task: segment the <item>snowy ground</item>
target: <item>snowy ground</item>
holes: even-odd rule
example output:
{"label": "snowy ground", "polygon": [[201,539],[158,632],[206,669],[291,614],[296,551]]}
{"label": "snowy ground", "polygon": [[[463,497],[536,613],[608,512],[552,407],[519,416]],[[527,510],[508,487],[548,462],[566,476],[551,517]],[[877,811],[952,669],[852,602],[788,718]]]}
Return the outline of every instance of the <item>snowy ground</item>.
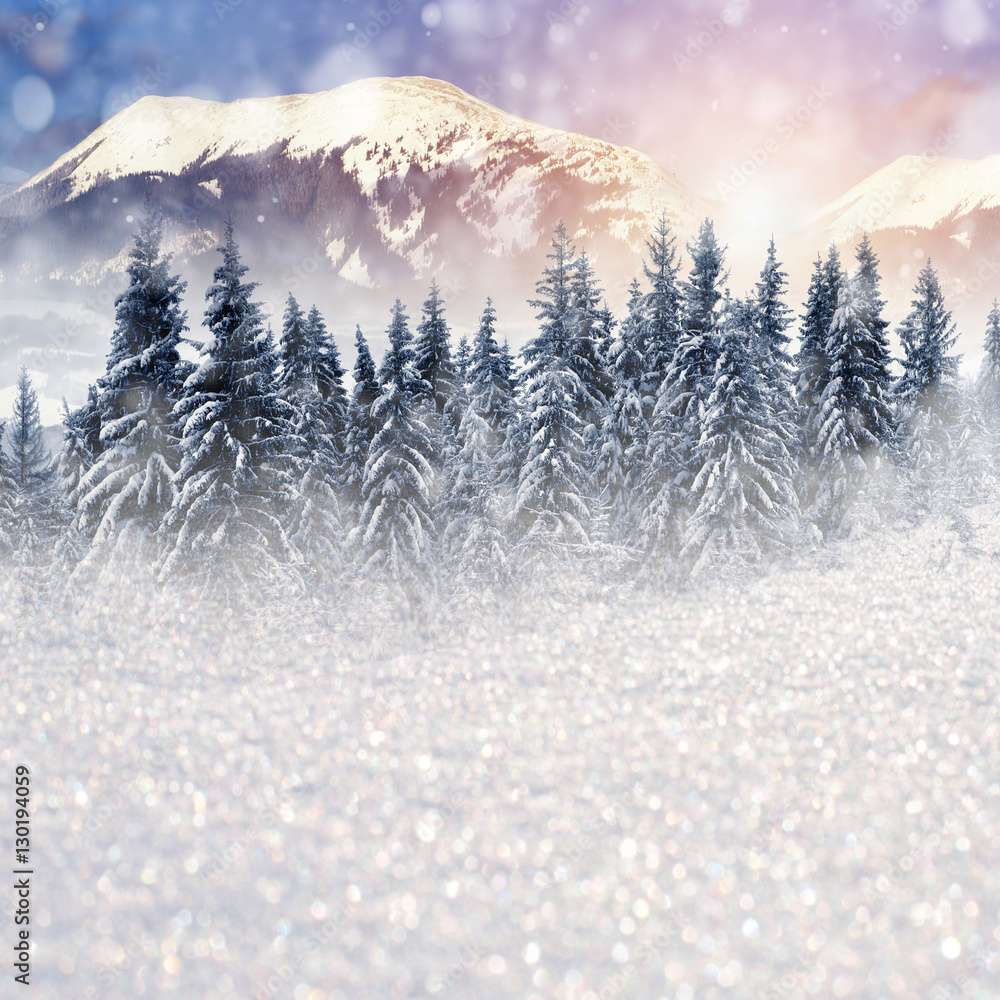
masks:
{"label": "snowy ground", "polygon": [[[263,643],[194,641],[185,622],[159,629],[155,643],[123,625],[115,641],[10,633],[4,657],[2,817],[12,817],[13,768],[25,762],[33,772],[34,999],[155,997],[369,1000],[423,996],[579,1000],[736,997],[991,998],[1000,995],[1000,600],[999,525],[982,514],[973,542],[941,526],[886,533],[829,550],[739,589],[706,586],[669,599],[638,597],[576,606],[551,623],[434,650],[414,638],[378,661],[316,635]],[[13,924],[3,921],[3,995],[11,994]],[[11,858],[10,824],[5,818],[0,847]]]}

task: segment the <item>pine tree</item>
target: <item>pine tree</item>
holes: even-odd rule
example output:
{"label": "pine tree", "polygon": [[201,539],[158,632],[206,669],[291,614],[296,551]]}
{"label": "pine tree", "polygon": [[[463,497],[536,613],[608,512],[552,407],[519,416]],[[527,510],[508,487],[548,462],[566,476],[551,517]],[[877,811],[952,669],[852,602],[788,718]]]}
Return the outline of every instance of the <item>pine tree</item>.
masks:
{"label": "pine tree", "polygon": [[728,307],[721,323],[720,351],[704,416],[704,429],[695,453],[701,466],[693,484],[696,507],[688,525],[682,556],[691,560],[695,575],[717,565],[757,565],[770,553],[784,551],[797,527],[798,507],[792,483],[793,463],[784,441],[774,428],[774,418],[754,347],[754,331],[746,326],[746,310]]}
{"label": "pine tree", "polygon": [[345,427],[344,395],[339,357],[317,309],[313,306],[307,320],[293,295],[289,295],[283,323],[281,373],[278,383],[282,398],[292,406],[299,449],[296,455],[299,465],[297,488],[298,497],[292,508],[288,531],[292,543],[304,559],[306,570],[314,580],[328,580],[341,567],[342,529],[337,490],[340,480]]}
{"label": "pine tree", "polygon": [[538,310],[539,332],[521,352],[525,361],[522,409],[515,427],[510,428],[505,448],[508,457],[518,451],[521,463],[518,471],[514,515],[522,537],[587,542],[591,509],[592,482],[588,466],[584,436],[587,429],[580,412],[586,412],[587,391],[577,370],[579,360],[573,342],[576,335],[577,311],[573,303],[574,252],[561,219],[555,230],[548,264],[536,286],[538,298],[528,303]]}
{"label": "pine tree", "polygon": [[978,399],[988,438],[987,449],[992,458],[994,468],[1000,467],[1000,305],[995,298],[988,318],[984,346],[984,356],[978,377],[976,388]]}
{"label": "pine tree", "polygon": [[519,475],[514,514],[522,536],[534,543],[543,540],[587,544],[591,513],[591,481],[586,465],[582,422],[577,413],[577,403],[583,390],[578,376],[561,357],[553,353],[547,357],[536,355],[526,374],[525,412],[522,417],[526,456]]}
{"label": "pine tree", "polygon": [[452,442],[457,431],[457,422],[452,408],[456,389],[456,372],[451,356],[449,327],[444,317],[445,310],[436,281],[432,281],[428,299],[423,303],[422,316],[414,346],[416,373],[429,387],[419,401],[426,401],[432,415],[431,424],[435,432],[442,434],[442,447],[436,450],[443,456],[445,442]]}
{"label": "pine tree", "polygon": [[303,447],[294,430],[295,410],[278,393],[276,352],[270,332],[264,328],[260,305],[251,297],[258,283],[243,281],[248,269],[241,259],[231,223],[227,223],[221,263],[206,294],[205,324],[209,335],[201,350],[204,360],[185,383],[184,393],[174,409],[182,423],[181,462],[176,478],[179,496],[167,519],[167,547],[160,569],[161,580],[185,577],[224,604],[239,604],[295,557],[281,521],[294,495],[289,474],[295,469],[289,459]]}
{"label": "pine tree", "polygon": [[289,292],[283,319],[281,343],[281,367],[278,379],[279,388],[284,398],[295,407],[299,400],[307,398],[316,393],[316,370],[317,364],[316,347],[308,330],[305,316],[295,297]]}
{"label": "pine tree", "polygon": [[409,320],[402,302],[397,298],[391,310],[391,319],[387,334],[390,345],[384,357],[378,372],[378,378],[382,389],[391,381],[403,392],[420,400],[428,398],[432,391],[431,386],[422,379],[416,369],[416,354],[413,347],[413,336],[409,329]]}
{"label": "pine tree", "polygon": [[716,326],[722,294],[719,286],[728,275],[723,269],[725,251],[717,244],[711,220],[705,219],[695,241],[686,247],[693,263],[689,278],[683,287],[682,314],[683,327],[674,356],[660,390],[660,396],[654,409],[653,423],[658,447],[661,440],[670,439],[672,456],[651,463],[651,472],[667,465],[677,469],[680,474],[674,484],[687,491],[701,463],[695,454],[708,397],[712,389],[719,348]]}
{"label": "pine tree", "polygon": [[509,581],[504,503],[498,483],[498,468],[495,457],[498,446],[497,434],[479,407],[490,399],[487,391],[476,392],[474,383],[468,406],[464,411],[459,431],[460,449],[452,465],[448,488],[440,506],[438,521],[442,526],[442,540],[444,548],[458,575],[458,584],[466,590],[485,588],[487,597],[497,597]]}
{"label": "pine tree", "polygon": [[380,388],[371,354],[359,325],[356,331],[356,361],[353,374],[354,382],[349,409],[345,454],[344,488],[348,502],[356,512],[360,512],[362,501],[362,487],[364,480],[364,471],[372,441],[379,428],[371,411],[380,394]]}
{"label": "pine tree", "polygon": [[[3,448],[0,446],[0,556],[4,557],[2,562],[9,565],[10,557],[14,549],[17,530],[16,516],[17,496],[17,483],[11,474],[11,463]],[[6,422],[0,422],[0,443],[5,438]]]}
{"label": "pine tree", "polygon": [[467,387],[470,380],[470,372],[472,364],[472,349],[469,343],[467,335],[463,334],[460,338],[455,360],[455,365],[456,379],[457,383]]}
{"label": "pine tree", "polygon": [[432,495],[435,474],[431,461],[433,444],[419,413],[419,401],[428,398],[433,387],[417,373],[415,354],[402,305],[397,298],[389,333],[390,347],[382,364],[382,390],[371,411],[377,430],[371,443],[362,484],[362,506],[357,527],[351,531],[350,540],[366,570],[398,588],[407,600],[417,600],[428,580],[430,548],[434,538]]}
{"label": "pine tree", "polygon": [[535,338],[522,352],[526,362],[530,366],[538,356],[566,358],[569,354],[571,339],[575,333],[576,314],[573,304],[573,279],[575,264],[575,248],[570,242],[564,223],[561,218],[556,225],[551,243],[552,251],[545,256],[552,263],[544,268],[542,277],[536,284],[537,298],[529,301],[529,305],[538,310],[536,318],[540,324],[540,336]]}
{"label": "pine tree", "polygon": [[609,508],[612,533],[616,541],[627,544],[631,539],[637,524],[645,476],[645,457],[648,429],[644,415],[641,386],[644,370],[642,347],[644,324],[643,311],[644,297],[637,279],[630,286],[629,312],[608,352],[617,389],[604,420],[599,467],[599,482]]}
{"label": "pine tree", "polygon": [[876,320],[872,330],[866,324],[873,321],[869,276],[862,270],[854,279],[843,284],[840,294],[840,305],[835,313],[825,351],[828,362],[828,379],[820,404],[817,450],[820,464],[816,513],[826,530],[838,527],[869,475],[879,470],[884,445],[892,438],[893,421],[889,390],[888,360],[883,331]]}
{"label": "pine tree", "polygon": [[783,300],[787,284],[787,276],[777,258],[773,236],[769,243],[766,261],[756,288],[756,299],[758,350],[762,361],[762,368],[769,379],[774,379],[773,369],[777,366],[782,370],[782,379],[786,379],[791,362],[787,349],[790,339],[786,331],[792,323],[792,311]]}
{"label": "pine tree", "polygon": [[6,440],[9,453],[13,460],[13,475],[21,491],[29,490],[43,478],[50,458],[46,450],[37,397],[27,367],[21,366],[16,384],[12,419],[7,427]]}
{"label": "pine tree", "polygon": [[665,211],[663,212],[651,237],[646,243],[650,261],[643,263],[644,274],[651,287],[643,302],[644,323],[642,345],[644,368],[641,384],[644,406],[644,417],[650,423],[658,393],[673,360],[680,336],[681,326],[680,318],[681,298],[677,280],[680,264],[677,260],[676,241],[672,235]]}
{"label": "pine tree", "polygon": [[818,484],[818,469],[821,459],[818,442],[822,399],[829,377],[830,364],[826,352],[832,319],[836,309],[842,277],[836,248],[831,245],[828,260],[825,265],[820,254],[815,261],[802,321],[800,347],[794,364],[795,392],[800,440],[799,449],[800,478],[799,495],[803,503],[809,505],[814,500]]}
{"label": "pine tree", "polygon": [[900,326],[899,334],[905,353],[903,361],[904,372],[894,387],[902,446],[913,468],[936,479],[952,462],[965,435],[964,416],[966,408],[958,373],[959,357],[948,354],[957,339],[951,313],[947,310],[936,273],[929,258],[917,279],[911,311]]}
{"label": "pine tree", "polygon": [[606,308],[601,305],[602,290],[598,286],[588,253],[584,250],[575,264],[571,283],[572,335],[569,341],[568,362],[578,376],[584,391],[577,411],[584,425],[584,434],[589,452],[596,452],[599,430],[607,404],[614,391],[614,384],[607,367],[607,354],[613,322]]}
{"label": "pine tree", "polygon": [[88,401],[77,409],[71,412],[64,396],[62,401],[64,434],[63,445],[58,458],[57,477],[64,499],[74,511],[81,497],[80,484],[100,453],[100,416],[99,401],[96,386],[90,385],[88,392]]}
{"label": "pine tree", "polygon": [[487,299],[474,342],[469,371],[469,387],[470,403],[489,428],[490,454],[495,456],[498,450],[511,415],[511,405],[513,390],[510,368],[509,353],[506,359],[496,340],[496,313],[491,299]]}
{"label": "pine tree", "polygon": [[186,315],[181,308],[181,297],[187,285],[169,270],[171,257],[162,255],[162,220],[158,209],[147,200],[127,265],[130,284],[116,299],[116,324],[98,399],[101,424],[99,453],[78,486],[78,525],[84,533],[93,535],[93,555],[115,551],[121,556],[154,556],[147,549],[174,501],[173,477],[178,464],[178,429],[172,411],[180,392],[181,361],[178,348],[186,328]]}
{"label": "pine tree", "polygon": [[311,305],[307,320],[307,327],[317,352],[316,369],[317,388],[325,406],[327,427],[332,437],[338,459],[342,462],[346,442],[348,401],[344,380],[345,372],[335,338],[330,334],[316,305]]}

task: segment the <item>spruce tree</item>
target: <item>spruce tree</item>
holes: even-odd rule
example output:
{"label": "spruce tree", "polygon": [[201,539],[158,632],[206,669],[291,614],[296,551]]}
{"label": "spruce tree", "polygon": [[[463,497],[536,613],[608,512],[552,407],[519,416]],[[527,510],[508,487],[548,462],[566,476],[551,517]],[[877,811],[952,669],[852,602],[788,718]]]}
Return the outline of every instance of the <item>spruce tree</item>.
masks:
{"label": "spruce tree", "polygon": [[181,390],[181,361],[178,348],[186,328],[186,315],[181,308],[181,297],[187,284],[170,272],[170,255],[162,255],[162,220],[158,209],[147,200],[127,265],[130,283],[116,300],[116,322],[104,377],[100,378],[101,451],[79,485],[78,524],[83,532],[94,535],[94,556],[117,549],[120,555],[155,555],[148,547],[174,501],[173,479],[178,463],[178,428],[172,411]]}
{"label": "spruce tree", "polygon": [[884,446],[892,437],[893,419],[889,389],[888,359],[883,330],[875,321],[873,329],[867,326],[873,319],[869,278],[862,269],[855,278],[842,284],[839,306],[834,316],[825,351],[828,362],[828,379],[821,399],[818,423],[817,452],[819,459],[819,483],[815,506],[821,526],[826,530],[837,528],[868,477],[879,470]]}
{"label": "spruce tree", "polygon": [[353,375],[354,383],[348,413],[348,429],[346,437],[344,465],[344,483],[345,495],[354,512],[360,513],[365,467],[372,441],[378,429],[372,409],[381,392],[371,352],[359,325],[356,331],[356,359]]}
{"label": "spruce tree", "polygon": [[588,252],[583,251],[575,263],[571,281],[572,333],[569,342],[568,360],[584,389],[577,412],[583,422],[589,451],[596,451],[598,433],[607,404],[614,390],[614,384],[607,367],[607,354],[613,322],[606,308],[601,305],[602,290],[598,287]]}
{"label": "spruce tree", "polygon": [[362,485],[362,506],[357,527],[352,530],[350,538],[366,571],[394,586],[408,601],[417,600],[429,580],[429,556],[434,537],[432,509],[435,471],[432,465],[433,443],[420,414],[420,401],[431,397],[432,386],[417,373],[415,356],[403,306],[397,298],[393,309],[389,335],[390,344],[381,369],[382,387],[371,411],[377,431],[371,442]]}
{"label": "spruce tree", "polygon": [[790,341],[787,331],[792,321],[792,311],[784,300],[788,277],[777,257],[773,236],[769,243],[765,264],[756,287],[757,339],[763,370],[769,379],[777,379],[773,369],[777,366],[781,371],[781,380],[786,380],[791,363],[787,348]]}
{"label": "spruce tree", "polygon": [[[8,565],[15,546],[17,529],[16,517],[17,497],[17,482],[11,474],[11,462],[4,449],[0,446],[0,556],[4,556],[2,561]],[[0,442],[4,441],[6,423],[0,421]]]}
{"label": "spruce tree", "polygon": [[469,377],[469,389],[470,403],[489,428],[490,454],[496,455],[511,415],[511,407],[513,388],[509,364],[496,340],[496,314],[491,298],[487,300],[476,335],[470,360]]}
{"label": "spruce tree", "polygon": [[526,453],[519,475],[514,514],[521,535],[533,544],[541,541],[586,544],[589,539],[589,524],[592,513],[592,485],[586,462],[583,424],[577,413],[577,405],[583,390],[578,376],[563,358],[553,353],[547,356],[536,353],[526,373],[525,410],[521,417]]}
{"label": "spruce tree", "polygon": [[981,412],[989,439],[988,450],[992,457],[994,468],[1000,463],[1000,305],[995,298],[988,318],[984,346],[984,357],[978,376],[976,388]]}
{"label": "spruce tree", "polygon": [[724,249],[718,246],[711,220],[705,219],[696,239],[686,247],[693,263],[689,278],[683,287],[682,328],[675,353],[659,393],[661,397],[654,408],[653,424],[657,433],[656,442],[670,438],[672,457],[651,463],[651,472],[656,472],[665,464],[677,468],[680,474],[675,484],[687,491],[701,463],[695,454],[708,397],[712,389],[719,348],[716,326],[722,293],[720,286],[728,274],[724,270]]}
{"label": "spruce tree", "polygon": [[342,364],[339,350],[335,338],[330,334],[316,304],[310,307],[306,322],[312,341],[316,346],[316,380],[319,393],[325,407],[327,427],[332,436],[338,458],[342,462],[346,441],[348,400],[344,380],[346,371]]}
{"label": "spruce tree", "polygon": [[88,390],[88,400],[80,407],[71,412],[64,396],[62,401],[63,411],[63,445],[58,455],[57,476],[63,499],[72,510],[76,510],[81,495],[80,484],[100,453],[100,414],[99,401],[96,387],[91,385]]}
{"label": "spruce tree", "polygon": [[680,264],[677,259],[676,242],[672,235],[665,211],[663,211],[650,238],[646,242],[650,260],[643,263],[644,274],[651,287],[644,300],[642,310],[644,322],[642,341],[644,368],[641,384],[645,419],[650,423],[658,393],[673,360],[680,336],[680,320],[681,300],[677,280]]}
{"label": "spruce tree", "polygon": [[587,411],[588,393],[578,372],[580,358],[573,342],[576,335],[577,311],[573,303],[574,248],[570,245],[562,219],[556,227],[548,264],[536,285],[538,297],[528,303],[538,309],[539,332],[521,352],[525,362],[522,410],[504,448],[508,455],[518,450],[521,459],[513,510],[521,536],[587,542],[593,489],[585,443],[586,424],[580,414]]}
{"label": "spruce tree", "polygon": [[417,330],[417,337],[414,344],[415,368],[418,375],[429,387],[418,401],[425,401],[429,408],[433,431],[442,435],[441,445],[436,449],[442,460],[446,442],[451,443],[457,430],[457,421],[453,406],[456,388],[456,371],[451,355],[449,327],[444,316],[445,309],[436,281],[432,281],[429,296],[422,306],[422,318]]}
{"label": "spruce tree", "polygon": [[645,300],[637,279],[631,283],[627,316],[609,350],[609,359],[617,388],[603,423],[601,449],[598,471],[602,495],[609,509],[611,530],[615,541],[626,544],[631,541],[637,524],[645,477],[645,452],[647,444],[648,430],[643,410],[642,383],[645,361],[642,350],[644,324],[643,309]]}
{"label": "spruce tree", "polygon": [[391,319],[387,334],[389,345],[378,372],[378,378],[382,389],[390,382],[395,383],[400,390],[418,400],[430,398],[432,390],[430,384],[423,380],[416,369],[416,354],[413,347],[413,336],[409,328],[409,320],[401,300],[397,297],[391,310]]}
{"label": "spruce tree", "polygon": [[799,494],[803,504],[810,504],[816,495],[818,468],[821,457],[818,447],[822,398],[829,376],[829,361],[826,352],[832,318],[836,305],[830,296],[840,293],[831,288],[830,275],[835,269],[825,266],[819,253],[814,264],[800,334],[800,345],[794,364],[795,393],[799,432]]}
{"label": "spruce tree", "polygon": [[297,461],[297,497],[290,512],[288,531],[292,543],[304,559],[306,570],[314,580],[326,581],[340,568],[342,541],[341,517],[337,494],[341,471],[345,424],[342,376],[338,355],[317,309],[313,306],[307,320],[293,295],[289,295],[283,322],[281,371],[278,383],[282,398],[292,407],[298,449],[294,457]]}
{"label": "spruce tree", "polygon": [[545,256],[551,263],[544,268],[543,276],[536,284],[537,298],[529,301],[529,305],[538,310],[536,318],[540,325],[540,336],[533,339],[522,352],[526,362],[530,367],[538,356],[564,358],[569,356],[571,340],[575,333],[576,313],[573,302],[573,280],[575,265],[575,248],[570,242],[564,223],[560,218],[555,229],[551,243],[551,251]]}
{"label": "spruce tree", "polygon": [[183,395],[174,408],[182,426],[181,461],[176,478],[178,497],[166,521],[166,549],[159,568],[161,580],[184,578],[225,605],[241,603],[295,558],[282,523],[294,497],[291,475],[302,444],[295,430],[295,409],[279,395],[276,349],[269,331],[264,328],[260,305],[251,297],[258,283],[243,281],[248,268],[241,260],[231,221],[226,224],[224,246],[219,248],[223,259],[206,294],[205,324],[209,335],[201,350],[204,361],[185,382]]}
{"label": "spruce tree", "polygon": [[794,387],[793,363],[787,349],[791,339],[787,332],[793,320],[793,313],[784,300],[788,277],[777,257],[775,245],[772,237],[752,305],[752,312],[757,351],[765,387],[769,394],[777,429],[793,457],[798,460],[800,443]]}
{"label": "spruce tree", "polygon": [[911,467],[937,480],[956,458],[960,443],[965,436],[966,401],[959,379],[959,357],[949,354],[957,339],[956,330],[930,259],[917,277],[911,311],[900,325],[899,335],[904,349],[903,374],[894,386],[902,447]]}
{"label": "spruce tree", "polygon": [[12,417],[6,429],[6,440],[8,451],[13,461],[12,473],[21,492],[28,491],[43,479],[50,457],[46,449],[37,397],[27,367],[22,365],[16,383]]}
{"label": "spruce tree", "polygon": [[715,566],[756,565],[769,554],[785,550],[797,528],[798,508],[792,483],[793,461],[781,436],[775,429],[774,417],[753,346],[753,331],[746,325],[746,309],[728,307],[721,323],[719,355],[706,408],[703,433],[695,451],[700,467],[693,484],[696,506],[687,527],[682,556],[690,561],[694,575]]}

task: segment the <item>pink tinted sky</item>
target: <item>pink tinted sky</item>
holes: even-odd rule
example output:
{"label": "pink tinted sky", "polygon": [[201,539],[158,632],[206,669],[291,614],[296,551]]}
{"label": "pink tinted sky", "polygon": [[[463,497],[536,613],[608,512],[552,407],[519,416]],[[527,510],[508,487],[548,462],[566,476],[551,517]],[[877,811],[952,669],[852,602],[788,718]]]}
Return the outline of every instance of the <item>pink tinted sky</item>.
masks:
{"label": "pink tinted sky", "polygon": [[0,65],[0,90],[12,96],[0,105],[0,180],[15,181],[41,169],[121,107],[146,94],[179,94],[223,100],[328,89],[365,76],[420,74],[445,79],[506,110],[549,125],[611,139],[646,152],[704,197],[728,196],[731,228],[781,232],[898,156],[938,145],[955,157],[980,157],[1000,150],[1000,13],[994,0],[564,0],[175,0],[170,5],[127,0],[9,0],[0,6],[0,23],[10,50]]}

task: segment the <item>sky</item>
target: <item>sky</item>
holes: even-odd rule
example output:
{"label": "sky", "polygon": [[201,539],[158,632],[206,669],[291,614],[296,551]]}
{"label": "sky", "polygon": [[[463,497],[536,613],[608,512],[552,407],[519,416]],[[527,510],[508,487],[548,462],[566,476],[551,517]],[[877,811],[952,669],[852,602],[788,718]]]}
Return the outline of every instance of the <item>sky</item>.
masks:
{"label": "sky", "polygon": [[[113,0],[0,0],[0,183],[15,184],[44,168],[110,117],[146,95],[187,96],[221,101],[326,90],[370,76],[422,75],[443,79],[506,111],[543,124],[630,146],[653,158],[699,195],[717,200],[720,233],[733,252],[758,253],[763,233],[792,233],[812,214],[900,155],[934,150],[961,158],[1000,154],[1000,13],[994,0],[695,0],[588,2],[567,0],[174,0],[166,4]],[[88,372],[79,371],[70,390],[39,387],[46,422],[57,423],[60,391],[85,395]],[[5,337],[31,338],[31,325],[64,320],[19,307],[24,314],[7,323]],[[0,391],[0,411],[8,413],[14,372]]]}
{"label": "sky", "polygon": [[370,0],[282,0],[176,0],[166,3],[1,0],[0,181],[19,181],[46,166],[109,117],[148,93],[223,100],[325,90],[367,76],[425,75],[444,79],[501,108],[534,121],[631,146],[649,155],[700,194],[724,200],[737,216],[782,232],[905,152],[919,153],[946,138],[947,155],[977,157],[1000,151],[1000,11],[992,0],[777,0],[581,2],[577,0]]}

